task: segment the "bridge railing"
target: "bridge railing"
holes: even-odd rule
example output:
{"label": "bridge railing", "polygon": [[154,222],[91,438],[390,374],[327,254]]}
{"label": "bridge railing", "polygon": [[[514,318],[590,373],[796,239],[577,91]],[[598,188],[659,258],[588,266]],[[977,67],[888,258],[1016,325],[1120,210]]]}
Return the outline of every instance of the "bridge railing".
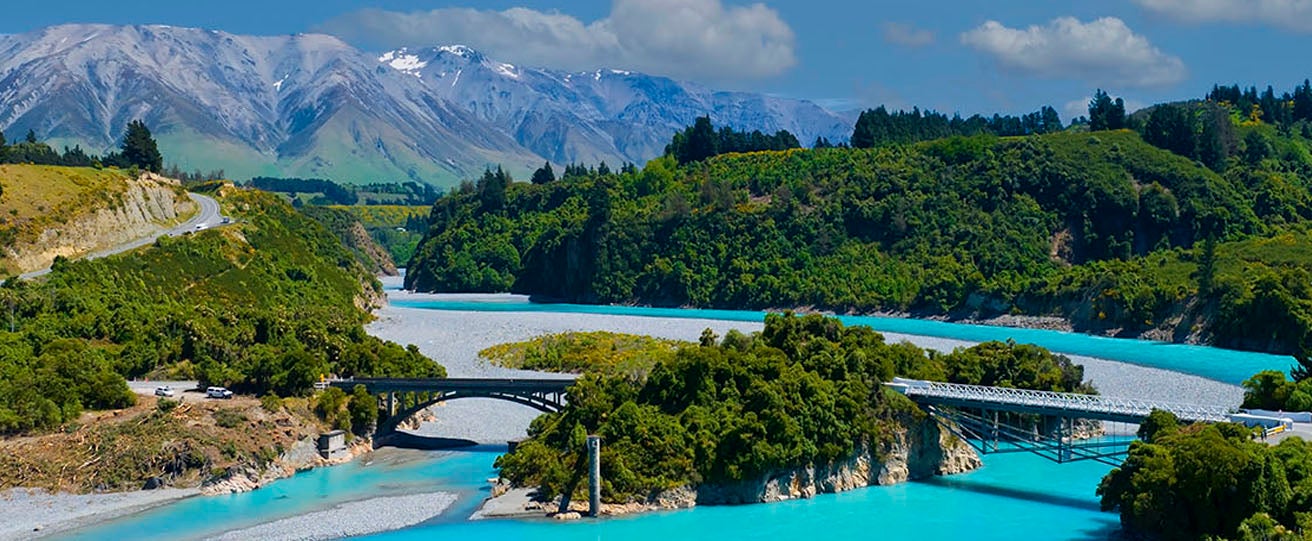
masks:
{"label": "bridge railing", "polygon": [[991,406],[1007,406],[1016,411],[1032,410],[1043,414],[1064,413],[1071,417],[1144,419],[1154,410],[1169,411],[1184,421],[1227,422],[1232,411],[1227,408],[1160,401],[1108,397],[1104,396],[958,384],[896,378],[890,385],[913,399],[920,398],[932,402],[962,406],[973,406],[987,409]]}

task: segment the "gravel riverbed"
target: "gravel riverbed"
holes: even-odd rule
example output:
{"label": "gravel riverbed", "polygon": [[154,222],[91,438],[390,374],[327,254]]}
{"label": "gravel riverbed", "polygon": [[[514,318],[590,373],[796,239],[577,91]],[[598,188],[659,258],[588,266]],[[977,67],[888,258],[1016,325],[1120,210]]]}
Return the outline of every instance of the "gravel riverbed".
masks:
{"label": "gravel riverbed", "polygon": [[[378,319],[367,327],[370,333],[384,339],[417,346],[424,353],[444,365],[451,377],[564,377],[560,375],[508,369],[489,364],[478,356],[480,350],[498,344],[526,340],[542,335],[572,331],[611,331],[695,342],[707,327],[722,336],[731,328],[746,333],[762,330],[763,323],[588,314],[528,312],[472,312],[431,310],[388,306],[377,312]],[[1200,377],[1125,363],[1082,356],[1069,356],[1085,368],[1085,375],[1105,396],[1236,407],[1242,400],[1242,388]],[[423,425],[419,434],[466,439],[484,443],[500,443],[523,436],[528,424],[539,413],[529,408],[490,399],[455,400],[432,409],[437,421]],[[394,299],[493,302],[523,302],[524,298],[507,295],[427,295],[396,291],[394,281],[388,295]],[[920,347],[944,351],[975,344],[966,341],[891,333],[884,333],[888,341],[908,341]]]}
{"label": "gravel riverbed", "polygon": [[[568,377],[560,375],[507,369],[484,362],[477,352],[494,345],[530,339],[541,335],[571,331],[611,331],[695,342],[707,327],[722,336],[732,328],[747,333],[762,330],[763,323],[585,314],[526,312],[468,312],[427,310],[387,306],[377,312],[378,318],[366,328],[373,335],[407,345],[415,344],[423,353],[445,365],[451,377]],[[101,522],[197,494],[195,490],[172,489],[115,494],[71,495],[14,489],[0,494],[0,540],[33,538]],[[390,530],[419,523],[441,514],[456,497],[449,494],[428,494],[415,496],[378,498],[343,505],[226,534],[233,538],[274,539],[320,539]],[[1072,356],[1103,395],[1234,407],[1242,400],[1241,388],[1195,376],[1088,357]],[[538,411],[511,403],[487,399],[455,400],[432,409],[437,421],[422,425],[419,434],[499,444],[522,436]],[[393,299],[448,299],[485,302],[523,302],[522,298],[505,295],[428,296],[398,291],[396,279],[383,280]],[[958,340],[884,333],[889,341],[909,341],[921,347],[945,351],[973,344]]]}
{"label": "gravel riverbed", "polygon": [[264,541],[302,541],[336,539],[369,534],[405,528],[427,521],[439,515],[456,500],[456,495],[448,493],[430,493],[377,498],[346,503],[327,509],[229,532],[213,538],[218,541],[229,541],[258,539]]}
{"label": "gravel riverbed", "polygon": [[0,493],[0,540],[19,540],[51,535],[142,511],[199,494],[198,489],[165,489],[122,493],[77,495],[69,494],[52,494],[42,490],[12,489]]}

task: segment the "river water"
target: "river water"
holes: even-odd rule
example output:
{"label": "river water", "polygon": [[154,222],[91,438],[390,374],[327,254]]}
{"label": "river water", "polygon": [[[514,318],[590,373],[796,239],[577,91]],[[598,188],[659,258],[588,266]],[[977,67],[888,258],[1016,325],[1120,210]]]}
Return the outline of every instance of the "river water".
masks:
{"label": "river water", "polygon": [[[503,449],[482,447],[474,450],[450,453],[403,453],[384,460],[313,470],[250,493],[219,497],[193,498],[66,536],[75,539],[178,539],[199,538],[357,500],[422,492],[455,492],[463,497],[441,517],[413,528],[376,535],[369,539],[546,539],[577,540],[764,539],[850,538],[1011,540],[1018,539],[1065,540],[1109,539],[1118,529],[1116,514],[1100,512],[1094,489],[1111,467],[1094,463],[1055,464],[1029,454],[985,455],[985,468],[962,475],[768,505],[703,508],[614,519],[558,523],[542,520],[466,521],[487,494],[487,479],[496,476],[492,463]],[[1061,353],[1091,356],[1188,373],[1234,384],[1262,369],[1288,369],[1292,359],[1287,357],[1036,330],[1014,329],[878,317],[843,317],[844,323],[869,325],[881,331],[973,341],[1006,340],[1035,343]],[[459,301],[393,300],[397,306],[438,310],[582,313],[744,321],[760,321],[762,314],[757,312]]]}

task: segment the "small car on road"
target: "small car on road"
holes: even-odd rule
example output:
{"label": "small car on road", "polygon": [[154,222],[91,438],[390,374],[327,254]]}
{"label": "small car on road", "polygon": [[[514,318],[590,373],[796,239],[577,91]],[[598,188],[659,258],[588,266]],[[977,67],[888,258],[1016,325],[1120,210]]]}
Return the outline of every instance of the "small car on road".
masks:
{"label": "small car on road", "polygon": [[198,231],[206,229],[207,225],[207,224],[202,222],[195,225],[194,229]]}
{"label": "small car on road", "polygon": [[154,395],[162,397],[171,397],[175,396],[175,391],[168,386],[159,386],[154,389]]}
{"label": "small car on road", "polygon": [[212,386],[207,388],[206,393],[207,397],[221,399],[230,399],[233,397],[233,393],[229,390],[223,387],[216,387]]}

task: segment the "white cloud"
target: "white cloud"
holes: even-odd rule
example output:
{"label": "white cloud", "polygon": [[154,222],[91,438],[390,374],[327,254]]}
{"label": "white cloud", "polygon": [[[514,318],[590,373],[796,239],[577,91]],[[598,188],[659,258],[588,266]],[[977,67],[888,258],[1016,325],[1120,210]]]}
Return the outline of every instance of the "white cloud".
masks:
{"label": "white cloud", "polygon": [[1188,75],[1183,61],[1156,48],[1144,37],[1135,33],[1120,19],[1109,17],[1085,23],[1071,17],[1061,17],[1042,26],[1036,25],[1023,29],[1009,28],[996,21],[990,21],[961,35],[962,43],[990,56],[1004,69],[1045,78],[1077,80],[1099,85],[1142,87],[1171,85],[1184,79]]}
{"label": "white cloud", "polygon": [[676,77],[715,81],[758,79],[781,74],[796,63],[794,33],[776,11],[761,4],[725,7],[720,0],[614,0],[609,16],[588,24],[570,15],[519,8],[501,11],[453,8],[411,13],[367,9],[332,19],[317,28],[365,47],[386,49],[457,43],[472,46],[497,59],[521,64],[572,70],[623,68]]}
{"label": "white cloud", "polygon": [[915,48],[932,45],[936,40],[935,35],[932,31],[918,28],[909,24],[894,22],[885,22],[881,29],[884,41],[891,44]]}
{"label": "white cloud", "polygon": [[1134,0],[1142,7],[1177,20],[1195,23],[1218,22],[1249,23],[1264,24],[1298,32],[1312,32],[1312,0]]}

